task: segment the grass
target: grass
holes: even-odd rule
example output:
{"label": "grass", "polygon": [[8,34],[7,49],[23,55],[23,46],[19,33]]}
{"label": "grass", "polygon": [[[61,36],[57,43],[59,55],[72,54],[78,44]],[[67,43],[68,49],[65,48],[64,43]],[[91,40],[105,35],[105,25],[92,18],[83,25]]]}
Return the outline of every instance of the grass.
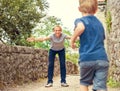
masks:
{"label": "grass", "polygon": [[118,82],[114,80],[111,78],[109,78],[107,84],[109,86],[113,88],[117,88],[120,87],[120,82]]}

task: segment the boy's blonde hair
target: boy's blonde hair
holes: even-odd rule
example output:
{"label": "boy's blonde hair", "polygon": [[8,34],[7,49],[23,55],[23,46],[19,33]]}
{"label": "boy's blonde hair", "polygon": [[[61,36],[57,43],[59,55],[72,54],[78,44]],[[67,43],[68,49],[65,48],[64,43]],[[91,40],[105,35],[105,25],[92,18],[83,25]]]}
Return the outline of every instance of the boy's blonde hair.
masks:
{"label": "boy's blonde hair", "polygon": [[98,5],[98,1],[96,0],[79,0],[79,3],[80,7],[79,8],[80,12],[92,14],[95,14],[97,10]]}

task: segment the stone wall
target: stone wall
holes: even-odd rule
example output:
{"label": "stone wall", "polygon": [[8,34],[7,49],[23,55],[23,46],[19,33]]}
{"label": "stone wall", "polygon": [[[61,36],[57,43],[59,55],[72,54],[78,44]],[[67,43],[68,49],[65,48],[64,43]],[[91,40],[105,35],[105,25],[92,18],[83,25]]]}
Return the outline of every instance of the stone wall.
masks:
{"label": "stone wall", "polygon": [[110,11],[112,19],[112,27],[110,31],[111,32],[107,34],[107,46],[108,54],[110,62],[111,67],[110,68],[110,77],[115,81],[120,82],[120,0],[108,0],[107,7],[107,11]]}
{"label": "stone wall", "polygon": [[[27,83],[33,81],[34,81],[41,78],[45,78],[47,77],[47,73],[48,57],[48,52],[47,50],[31,48],[31,47],[14,46],[9,46],[1,44],[0,45],[0,88],[7,86],[11,86],[11,85]],[[67,61],[66,63],[67,67],[67,74],[76,74],[78,73],[78,69],[76,65],[71,62]],[[56,58],[55,63],[55,67],[54,76],[59,75],[59,63],[57,58]]]}

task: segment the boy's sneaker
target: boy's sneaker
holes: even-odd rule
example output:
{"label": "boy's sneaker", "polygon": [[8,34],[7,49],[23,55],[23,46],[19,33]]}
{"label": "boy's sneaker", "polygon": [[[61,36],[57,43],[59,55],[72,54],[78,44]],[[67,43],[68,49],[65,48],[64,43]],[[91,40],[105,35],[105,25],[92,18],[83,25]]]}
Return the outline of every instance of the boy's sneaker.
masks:
{"label": "boy's sneaker", "polygon": [[70,86],[66,83],[61,83],[61,86],[63,87],[67,87]]}
{"label": "boy's sneaker", "polygon": [[44,86],[46,87],[52,87],[54,85],[51,83],[49,83]]}

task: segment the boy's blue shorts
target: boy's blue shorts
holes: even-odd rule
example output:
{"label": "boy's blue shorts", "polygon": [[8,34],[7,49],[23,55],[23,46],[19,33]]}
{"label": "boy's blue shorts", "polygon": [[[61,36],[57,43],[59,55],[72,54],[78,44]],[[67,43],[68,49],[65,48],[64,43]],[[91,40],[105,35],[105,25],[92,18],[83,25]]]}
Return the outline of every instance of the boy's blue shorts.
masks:
{"label": "boy's blue shorts", "polygon": [[92,85],[93,85],[93,89],[98,90],[103,90],[107,91],[107,85],[106,87],[107,78],[108,74],[109,62],[104,60],[97,60],[95,61],[88,61],[90,62],[86,61],[88,62],[84,61],[86,62],[81,62],[79,63],[80,67],[80,84],[83,85],[87,86]]}

